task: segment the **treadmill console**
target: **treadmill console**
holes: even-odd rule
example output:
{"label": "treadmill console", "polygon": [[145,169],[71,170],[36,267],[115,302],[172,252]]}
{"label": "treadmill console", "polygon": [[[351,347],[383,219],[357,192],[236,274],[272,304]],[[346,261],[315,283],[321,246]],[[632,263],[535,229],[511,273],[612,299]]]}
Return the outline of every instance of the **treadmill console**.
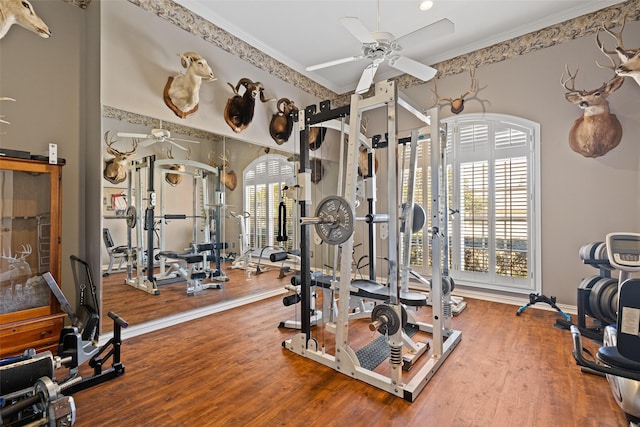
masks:
{"label": "treadmill console", "polygon": [[616,232],[610,233],[606,236],[607,252],[610,264],[615,268],[622,271],[631,272],[640,271],[640,233]]}

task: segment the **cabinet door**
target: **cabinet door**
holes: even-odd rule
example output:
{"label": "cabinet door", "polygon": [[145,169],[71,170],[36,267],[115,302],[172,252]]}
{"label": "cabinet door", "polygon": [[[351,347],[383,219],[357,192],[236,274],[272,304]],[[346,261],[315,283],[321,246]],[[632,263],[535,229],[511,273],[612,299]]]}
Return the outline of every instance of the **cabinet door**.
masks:
{"label": "cabinet door", "polygon": [[60,272],[59,239],[59,198],[60,192],[59,167],[37,162],[26,162],[3,160],[0,164],[0,193],[2,200],[0,207],[0,243],[2,255],[0,261],[0,323],[6,323],[56,312],[58,306],[49,289],[40,275],[49,270],[58,281]]}

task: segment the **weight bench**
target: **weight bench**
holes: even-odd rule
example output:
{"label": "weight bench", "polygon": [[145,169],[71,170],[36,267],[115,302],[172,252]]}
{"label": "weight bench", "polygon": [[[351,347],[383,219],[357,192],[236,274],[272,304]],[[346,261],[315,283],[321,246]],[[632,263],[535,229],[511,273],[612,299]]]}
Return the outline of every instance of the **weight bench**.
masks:
{"label": "weight bench", "polygon": [[201,291],[207,289],[221,289],[222,285],[218,283],[202,283],[202,280],[207,278],[208,274],[205,268],[205,262],[206,256],[202,253],[214,249],[214,243],[196,244],[195,248],[199,253],[188,252],[180,253],[169,251],[160,251],[154,256],[158,260],[161,258],[174,259],[179,262],[170,265],[170,267],[163,277],[170,277],[174,273],[183,279],[187,282],[187,288],[186,292],[189,297]]}
{"label": "weight bench", "polygon": [[107,271],[102,274],[104,278],[108,276],[113,272],[112,268],[116,259],[119,261],[117,269],[119,270],[122,268],[122,264],[127,258],[127,253],[128,247],[124,245],[116,246],[113,240],[109,228],[103,228],[102,234],[104,243],[106,248],[109,255],[109,263]]}
{"label": "weight bench", "polygon": [[[387,302],[390,298],[390,288],[387,286],[368,279],[356,279],[351,282],[351,295],[359,297],[383,302]],[[410,291],[400,291],[400,302],[408,306],[418,307],[427,306],[427,295],[420,292]],[[323,275],[312,279],[311,285],[323,288],[330,288],[331,284],[332,276]]]}
{"label": "weight bench", "polygon": [[286,274],[291,272],[291,266],[284,265],[287,260],[292,259],[296,259],[299,263],[301,253],[298,249],[297,251],[285,252],[284,251],[280,252],[275,252],[271,254],[269,258],[272,263],[282,261],[278,278],[280,279],[286,276]]}

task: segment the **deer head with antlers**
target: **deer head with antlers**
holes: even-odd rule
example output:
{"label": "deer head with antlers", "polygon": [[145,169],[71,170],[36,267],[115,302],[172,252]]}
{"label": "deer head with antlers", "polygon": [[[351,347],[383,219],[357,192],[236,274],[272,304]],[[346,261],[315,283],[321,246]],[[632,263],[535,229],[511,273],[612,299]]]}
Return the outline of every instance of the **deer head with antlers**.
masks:
{"label": "deer head with antlers", "polygon": [[107,147],[107,152],[115,157],[105,162],[105,167],[103,173],[103,177],[112,184],[118,184],[124,181],[127,177],[126,170],[127,172],[126,164],[128,159],[134,156],[139,142],[139,139],[133,139],[132,144],[132,150],[127,152],[121,152],[113,148],[113,144],[117,141],[117,139],[109,137],[109,131],[107,131],[104,136],[104,140]]}
{"label": "deer head with antlers", "polygon": [[614,148],[620,143],[622,136],[622,127],[616,116],[610,113],[609,104],[606,98],[623,84],[624,78],[620,76],[615,76],[598,88],[590,91],[574,89],[578,68],[574,74],[570,73],[568,66],[564,66],[569,77],[564,80],[564,72],[561,78],[561,84],[568,92],[564,94],[567,101],[577,105],[584,110],[583,116],[575,121],[569,135],[569,144],[572,149],[586,157],[597,157],[602,156]]}
{"label": "deer head with antlers", "polygon": [[[603,66],[597,63],[600,67],[613,69],[616,75],[623,77],[632,77],[640,86],[640,48],[634,49],[625,49],[623,45],[622,34],[626,22],[627,16],[625,15],[619,32],[615,32],[611,30],[603,23],[596,34],[596,42],[599,48],[612,62],[612,66]],[[616,39],[616,46],[615,50],[609,50],[605,49],[604,44],[600,41],[599,36],[602,29]],[[612,55],[617,55],[620,61],[617,65]]]}
{"label": "deer head with antlers", "polygon": [[18,251],[12,256],[10,251],[8,256],[5,253],[3,247],[1,258],[9,263],[9,270],[0,274],[0,281],[9,280],[13,287],[21,278],[27,278],[31,276],[32,272],[29,264],[26,260],[27,256],[31,255],[32,251],[32,247],[29,243],[25,245],[22,245],[22,250]]}
{"label": "deer head with antlers", "polygon": [[477,88],[477,80],[475,76],[475,68],[471,68],[469,71],[470,73],[471,83],[469,89],[457,98],[445,98],[438,95],[436,82],[434,80],[434,89],[431,89],[435,96],[434,101],[434,106],[439,105],[442,101],[451,105],[451,112],[456,115],[460,113],[464,110],[464,102],[466,97],[471,94],[475,93]]}
{"label": "deer head with antlers", "polygon": [[225,155],[218,155],[218,159],[222,162],[217,162],[215,158],[215,154],[212,152],[209,153],[208,157],[210,165],[219,169],[220,171],[220,181],[225,187],[231,191],[235,190],[237,183],[237,177],[234,171],[227,171],[230,166],[229,158],[230,158],[228,150]]}

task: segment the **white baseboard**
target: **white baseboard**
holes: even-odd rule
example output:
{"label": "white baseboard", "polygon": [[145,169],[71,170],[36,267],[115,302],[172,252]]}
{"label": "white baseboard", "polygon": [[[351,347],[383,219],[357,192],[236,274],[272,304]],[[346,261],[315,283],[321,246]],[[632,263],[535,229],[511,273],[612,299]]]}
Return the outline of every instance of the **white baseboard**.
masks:
{"label": "white baseboard", "polygon": [[[461,289],[457,288],[453,291],[452,295],[489,301],[517,306],[519,307],[529,303],[529,297],[512,296],[510,295],[494,294],[489,292],[476,291],[471,289]],[[572,305],[562,304],[556,304],[564,313],[576,315],[577,313],[577,307]],[[547,304],[543,303],[538,303],[531,306],[527,309],[541,309],[551,311],[557,311]]]}
{"label": "white baseboard", "polygon": [[[287,293],[288,291],[282,288],[270,290],[231,300],[227,302],[223,302],[196,309],[150,321],[130,326],[122,330],[121,336],[123,341],[124,340],[179,324],[224,311]],[[104,345],[107,341],[113,337],[113,331],[100,336],[99,343],[100,346]]]}

